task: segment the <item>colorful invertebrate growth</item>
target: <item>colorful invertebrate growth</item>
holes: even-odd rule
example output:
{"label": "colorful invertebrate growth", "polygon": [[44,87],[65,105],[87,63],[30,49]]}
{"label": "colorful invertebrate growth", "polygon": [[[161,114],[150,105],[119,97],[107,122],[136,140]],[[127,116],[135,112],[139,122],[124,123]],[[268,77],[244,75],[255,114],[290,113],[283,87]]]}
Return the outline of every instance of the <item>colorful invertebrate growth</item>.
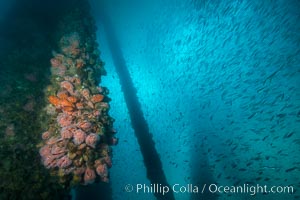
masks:
{"label": "colorful invertebrate growth", "polygon": [[61,183],[82,184],[90,184],[97,180],[108,182],[108,170],[111,166],[111,150],[110,145],[117,144],[117,139],[113,136],[116,132],[113,128],[113,120],[108,114],[109,106],[108,101],[111,100],[107,97],[108,91],[105,87],[101,87],[98,80],[103,70],[103,63],[99,60],[99,55],[95,49],[95,40],[78,32],[73,32],[63,36],[59,42],[59,50],[53,53],[53,57],[50,61],[51,67],[51,82],[46,91],[48,103],[46,110],[49,117],[48,129],[42,134],[43,144],[40,150],[43,165],[48,169],[52,170],[52,174],[59,176]]}

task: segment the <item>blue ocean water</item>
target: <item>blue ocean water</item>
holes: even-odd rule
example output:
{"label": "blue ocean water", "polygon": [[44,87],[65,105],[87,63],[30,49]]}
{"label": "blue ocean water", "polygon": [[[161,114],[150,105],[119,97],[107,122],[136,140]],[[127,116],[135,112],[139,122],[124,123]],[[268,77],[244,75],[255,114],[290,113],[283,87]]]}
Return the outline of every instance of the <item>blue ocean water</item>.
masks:
{"label": "blue ocean water", "polygon": [[[300,199],[300,72],[300,2],[296,0],[217,0],[213,1],[201,0],[90,0],[93,15],[96,21],[98,42],[107,75],[102,78],[101,86],[106,86],[110,91],[110,115],[115,119],[114,126],[118,132],[119,144],[113,147],[113,166],[110,170],[110,182],[77,187],[72,191],[73,199],[153,200],[158,199],[194,200],[259,199],[273,200],[290,199]],[[0,29],[0,73],[11,68],[15,74],[0,74],[2,87],[1,99],[10,99],[10,91],[22,91],[32,100],[32,85],[47,84],[33,81],[30,85],[21,78],[28,69],[46,72],[50,68],[47,54],[51,46],[46,46],[60,15],[69,1],[62,1],[56,5],[50,1],[44,6],[37,0],[27,1],[41,4],[34,5],[23,2],[20,7],[25,7],[25,12],[12,19],[14,6],[19,7],[17,1],[0,1],[0,24],[4,24]],[[0,194],[10,187],[8,194],[33,188],[37,190],[43,186],[36,179],[44,180],[40,172],[34,180],[34,169],[31,174],[24,173],[28,166],[24,166],[23,171],[16,168],[33,157],[38,161],[34,166],[41,165],[39,157],[34,154],[35,144],[27,130],[32,127],[27,124],[14,122],[15,118],[10,119],[8,109],[15,101],[0,106],[0,120],[1,128],[6,128],[7,120],[17,130],[15,135],[30,142],[16,146],[0,153],[0,175],[8,179],[0,182]],[[26,51],[33,54],[15,62],[1,62],[7,58],[14,61],[13,48],[22,56]],[[11,169],[15,170],[11,177],[20,176],[19,180],[5,176]],[[44,68],[37,70],[38,65],[33,65],[36,59]],[[16,166],[12,161],[16,161],[15,155],[22,157]],[[32,194],[17,194],[25,199]],[[11,66],[3,66],[2,63],[15,63]],[[1,130],[1,142],[5,139]],[[34,139],[39,141],[40,132]],[[17,185],[11,184],[11,180],[15,180]],[[16,85],[10,86],[7,82],[12,82]],[[30,111],[28,115],[35,116]],[[45,7],[49,11],[44,13]]]}
{"label": "blue ocean water", "polygon": [[[104,6],[114,28],[125,66],[128,70],[136,92],[139,103],[161,161],[163,171],[170,186],[178,184],[187,188],[189,183],[200,187],[198,194],[190,191],[174,193],[175,199],[290,199],[299,198],[300,156],[299,158],[300,130],[300,21],[299,2],[290,0],[264,1],[250,1],[246,0],[222,1],[169,0],[159,1],[116,1],[106,1],[101,5],[91,1],[98,28],[98,35],[102,59],[106,64],[107,76],[103,78],[103,85],[110,87],[111,115],[116,119],[115,124],[121,142],[114,148],[113,167],[111,171],[111,185],[113,192],[113,199],[155,199],[153,192],[136,190],[136,184],[150,185],[140,147],[132,127],[129,113],[113,58],[114,50],[109,49],[107,39],[98,8]],[[295,194],[258,194],[254,196],[248,194],[228,193],[200,194],[203,185],[212,183],[224,186],[242,185],[293,186]],[[133,192],[125,192],[126,184],[132,184],[134,188]]]}

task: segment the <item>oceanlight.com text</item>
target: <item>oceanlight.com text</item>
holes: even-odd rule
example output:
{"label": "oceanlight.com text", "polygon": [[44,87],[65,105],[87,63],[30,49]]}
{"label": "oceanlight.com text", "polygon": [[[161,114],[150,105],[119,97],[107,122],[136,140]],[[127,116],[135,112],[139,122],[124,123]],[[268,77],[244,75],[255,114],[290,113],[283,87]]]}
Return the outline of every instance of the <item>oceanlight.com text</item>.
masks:
{"label": "oceanlight.com text", "polygon": [[252,196],[260,193],[263,194],[273,194],[277,193],[286,194],[294,194],[294,186],[274,186],[262,185],[258,184],[254,185],[245,184],[237,186],[229,186],[213,184],[205,184],[201,185],[187,184],[183,185],[179,184],[168,185],[156,184],[137,184],[133,185],[128,183],[124,188],[126,192],[132,192],[149,194],[158,193],[164,195],[170,192],[177,193],[203,193],[207,192],[211,193],[224,194],[248,194]]}

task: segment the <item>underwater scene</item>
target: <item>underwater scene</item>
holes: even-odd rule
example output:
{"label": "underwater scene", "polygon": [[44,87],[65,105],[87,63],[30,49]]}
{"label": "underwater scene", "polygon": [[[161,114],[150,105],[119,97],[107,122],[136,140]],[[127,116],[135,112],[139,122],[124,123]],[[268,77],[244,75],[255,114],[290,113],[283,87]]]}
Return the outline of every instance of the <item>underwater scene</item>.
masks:
{"label": "underwater scene", "polygon": [[295,0],[134,0],[0,0],[0,200],[192,200],[284,200],[300,199],[300,1]]}

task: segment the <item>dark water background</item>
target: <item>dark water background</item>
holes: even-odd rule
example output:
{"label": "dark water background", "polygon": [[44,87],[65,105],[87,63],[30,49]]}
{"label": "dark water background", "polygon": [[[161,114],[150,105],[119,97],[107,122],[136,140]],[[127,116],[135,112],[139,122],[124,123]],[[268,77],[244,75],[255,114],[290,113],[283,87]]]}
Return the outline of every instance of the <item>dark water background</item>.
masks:
{"label": "dark water background", "polygon": [[[126,192],[124,188],[127,184],[135,185],[140,183],[150,185],[151,181],[160,180],[170,185],[179,184],[183,186],[190,184],[201,187],[205,184],[215,183],[219,185],[227,186],[248,184],[253,185],[282,186],[293,185],[295,194],[258,194],[253,199],[295,199],[299,198],[300,182],[300,132],[300,6],[298,1],[292,0],[262,1],[237,0],[233,1],[204,1],[186,0],[143,1],[127,0],[99,1],[91,0],[92,12],[98,28],[97,33],[102,60],[106,63],[107,76],[103,78],[103,85],[108,87],[112,98],[110,115],[116,119],[114,127],[118,130],[119,144],[114,148],[113,167],[110,171],[111,181],[109,185],[103,184],[77,188],[77,199],[101,199],[106,193],[108,199],[155,199],[155,194],[149,193]],[[18,122],[19,118],[7,121],[7,106],[12,98],[22,102],[13,114],[18,115],[29,99],[18,99],[25,92],[34,95],[48,83],[41,80],[45,71],[49,70],[49,60],[56,36],[52,34],[56,27],[60,16],[68,7],[68,1],[55,1],[9,4],[1,2],[0,10],[6,11],[1,13],[0,43],[1,63],[1,129],[5,130],[9,124]],[[250,194],[198,194],[186,192],[173,194],[176,199],[252,199]],[[6,59],[11,53],[25,55],[16,63]],[[35,73],[38,78],[37,82],[27,81],[25,74]],[[32,136],[26,142],[39,139]],[[30,115],[40,112],[37,107]],[[25,134],[16,136],[23,138]],[[15,98],[11,94],[17,94]]]}

